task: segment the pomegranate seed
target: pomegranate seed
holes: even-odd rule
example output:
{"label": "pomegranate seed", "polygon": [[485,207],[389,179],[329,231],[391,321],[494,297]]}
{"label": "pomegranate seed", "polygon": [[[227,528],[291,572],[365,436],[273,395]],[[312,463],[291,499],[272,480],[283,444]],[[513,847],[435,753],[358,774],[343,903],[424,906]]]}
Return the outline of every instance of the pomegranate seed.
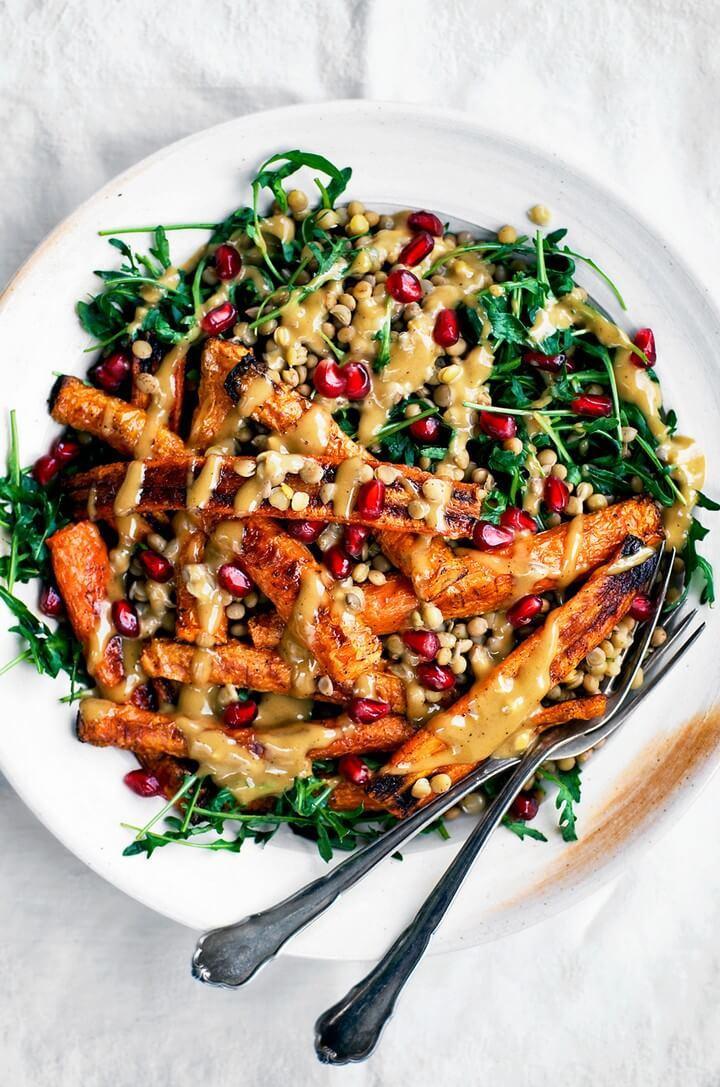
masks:
{"label": "pomegranate seed", "polygon": [[532,351],[527,351],[523,353],[523,361],[537,369],[547,372],[554,373],[559,372],[567,361],[566,355],[562,353],[551,355],[547,355],[540,352]]}
{"label": "pomegranate seed", "polygon": [[441,426],[440,419],[436,416],[427,416],[410,424],[409,429],[410,435],[418,441],[427,443],[436,439],[440,432]]}
{"label": "pomegranate seed", "polygon": [[500,525],[507,528],[511,529],[515,532],[526,531],[537,532],[537,524],[534,518],[527,512],[517,507],[509,507],[500,515]]}
{"label": "pomegranate seed", "polygon": [[325,552],[324,559],[325,564],[332,576],[337,580],[341,580],[345,578],[349,575],[352,563],[339,544],[334,545]]}
{"label": "pomegranate seed", "polygon": [[421,684],[426,688],[433,691],[448,691],[455,687],[456,678],[452,671],[448,668],[434,663],[423,663],[417,666],[417,677]]}
{"label": "pomegranate seed", "polygon": [[232,327],[237,321],[237,311],[231,302],[227,301],[210,310],[201,320],[201,328],[208,335],[218,335],[223,332]]}
{"label": "pomegranate seed", "polygon": [[368,520],[375,520],[380,517],[385,503],[385,485],[381,480],[374,479],[360,486],[353,511],[358,515]]}
{"label": "pomegranate seed", "polygon": [[434,241],[432,236],[427,232],[423,231],[419,233],[406,244],[401,251],[398,258],[398,263],[411,267],[420,263],[434,249]]}
{"label": "pomegranate seed", "polygon": [[223,714],[223,720],[226,726],[233,728],[238,728],[250,725],[256,719],[258,712],[258,706],[256,702],[251,699],[234,702],[228,705]]}
{"label": "pomegranate seed", "polygon": [[252,583],[240,566],[232,562],[221,565],[218,571],[217,578],[220,586],[229,593],[234,596],[241,597],[246,595],[252,589]]}
{"label": "pomegranate seed", "polygon": [[655,606],[651,598],[644,594],[637,594],[634,599],[629,610],[629,616],[641,623],[649,621],[653,617],[655,610]]}
{"label": "pomegranate seed", "polygon": [[386,715],[390,712],[390,706],[388,702],[382,700],[363,697],[352,698],[348,706],[348,714],[355,723],[366,724],[371,723]]}
{"label": "pomegranate seed", "polygon": [[570,494],[567,486],[564,481],[551,475],[546,478],[544,489],[544,502],[548,510],[554,513],[560,513],[564,511],[568,503]]}
{"label": "pomegranate seed", "polygon": [[433,339],[440,346],[444,348],[452,346],[458,342],[460,335],[459,319],[455,310],[445,308],[439,311],[435,323],[433,331]]}
{"label": "pomegranate seed", "polygon": [[396,269],[389,274],[385,284],[388,294],[397,301],[403,303],[410,303],[419,301],[422,296],[422,287],[417,277],[411,272],[405,269]]}
{"label": "pomegranate seed", "polygon": [[507,619],[513,627],[522,627],[527,625],[541,612],[543,604],[542,598],[537,595],[526,595],[520,599],[507,610]]}
{"label": "pomegranate seed", "polygon": [[350,361],[342,368],[346,383],[346,396],[351,400],[359,400],[365,397],[371,389],[371,380],[370,375],[364,363],[360,362]]}
{"label": "pomegranate seed", "polygon": [[123,779],[124,783],[136,794],[143,797],[152,797],[162,794],[162,789],[160,781],[152,771],[143,769],[137,769],[127,773]]}
{"label": "pomegranate seed", "polygon": [[358,755],[343,755],[339,760],[338,767],[342,775],[348,780],[357,785],[364,785],[370,780],[370,770],[367,764]]}
{"label": "pomegranate seed", "polygon": [[420,210],[410,214],[407,221],[408,227],[412,230],[426,232],[436,237],[441,237],[444,233],[442,221],[434,214],[424,210]]}
{"label": "pomegranate seed", "polygon": [[611,415],[613,410],[612,400],[608,396],[593,394],[584,394],[570,401],[570,408],[577,414],[595,418],[604,417]]}
{"label": "pomegranate seed", "polygon": [[64,610],[63,601],[57,588],[51,584],[47,584],[42,587],[39,598],[39,607],[42,612],[49,617],[56,618],[62,615]]}
{"label": "pomegranate seed", "polygon": [[347,525],[344,529],[343,542],[344,548],[348,555],[357,560],[361,559],[362,555],[363,547],[369,537],[370,531],[366,526],[358,525]]}
{"label": "pomegranate seed", "polygon": [[316,541],[325,526],[323,522],[315,521],[292,521],[287,523],[286,528],[289,535],[307,545]]}
{"label": "pomegranate seed", "polygon": [[539,809],[539,805],[537,799],[530,793],[520,793],[511,806],[511,816],[516,819],[523,821],[530,821],[535,818]]}
{"label": "pomegranate seed", "polygon": [[132,369],[130,360],[124,352],[119,351],[112,354],[92,368],[89,375],[93,383],[107,392],[114,392],[120,389]]}
{"label": "pomegranate seed", "polygon": [[128,600],[118,600],[113,602],[111,610],[113,622],[117,631],[121,636],[130,639],[138,638],[140,631],[139,619],[135,607]]}
{"label": "pomegranate seed", "polygon": [[51,455],[62,465],[68,464],[75,460],[80,453],[80,446],[78,442],[66,437],[61,437],[54,442],[51,448]]}
{"label": "pomegranate seed", "polygon": [[215,254],[215,270],[220,280],[227,281],[236,278],[240,271],[242,266],[242,260],[238,251],[234,246],[227,244],[222,244],[218,248]]}
{"label": "pomegranate seed", "polygon": [[497,440],[506,440],[514,437],[517,432],[517,425],[513,416],[509,415],[495,414],[490,412],[482,411],[479,414],[479,425],[481,430],[487,435]]}
{"label": "pomegranate seed", "polygon": [[327,358],[320,360],[313,373],[313,382],[316,390],[321,396],[334,399],[345,394],[347,383],[345,373],[334,359]]}
{"label": "pomegranate seed", "polygon": [[440,641],[438,635],[434,632],[423,630],[408,630],[403,632],[402,637],[404,642],[408,649],[422,659],[426,661],[431,661],[437,653],[440,647]]}
{"label": "pomegranate seed", "polygon": [[656,364],[657,356],[654,335],[650,328],[642,328],[637,333],[633,341],[634,345],[644,353],[647,360],[647,364],[635,354],[632,354],[632,360],[635,365],[641,368],[651,368]]}
{"label": "pomegranate seed", "polygon": [[163,583],[169,581],[173,575],[173,567],[169,560],[164,556],[153,550],[144,550],[139,553],[139,561],[149,578],[157,582]]}
{"label": "pomegranate seed", "polygon": [[481,520],[476,523],[473,533],[473,545],[480,550],[490,550],[510,544],[514,537],[514,532],[508,527]]}
{"label": "pomegranate seed", "polygon": [[60,469],[60,465],[57,459],[51,454],[47,454],[42,456],[35,462],[32,473],[35,479],[42,487],[46,487],[52,480]]}

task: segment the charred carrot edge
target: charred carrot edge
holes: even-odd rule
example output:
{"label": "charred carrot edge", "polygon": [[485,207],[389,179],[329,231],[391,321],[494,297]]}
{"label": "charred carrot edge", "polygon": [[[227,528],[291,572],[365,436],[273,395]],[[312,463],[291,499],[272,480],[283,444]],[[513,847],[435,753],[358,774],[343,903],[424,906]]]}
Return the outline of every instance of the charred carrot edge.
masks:
{"label": "charred carrot edge", "polygon": [[329,806],[332,810],[340,812],[353,811],[361,807],[370,812],[378,812],[387,811],[384,805],[371,796],[361,787],[349,781],[339,780],[336,784],[328,800]]}
{"label": "charred carrot edge", "polygon": [[[186,738],[171,716],[139,708],[129,703],[123,704],[96,698],[86,698],[80,702],[77,719],[77,732],[80,740],[101,747],[109,746],[143,752],[147,756],[165,755],[180,758],[188,757]],[[347,754],[360,754],[377,751],[390,751],[408,739],[416,730],[401,716],[388,716],[368,724],[357,724],[350,730],[345,731],[327,745],[310,752],[311,757],[334,758]],[[240,745],[246,746],[256,738],[258,732],[254,728],[224,729],[218,723],[218,728],[232,736]],[[328,727],[332,727],[333,721],[322,721]]]}
{"label": "charred carrot edge", "polygon": [[[636,593],[646,584],[656,561],[654,556],[642,563],[618,573],[609,573],[612,563],[596,570],[585,585],[566,603],[556,610],[555,614],[559,621],[557,649],[549,671],[550,687],[561,682],[589,652],[603,641],[628,610]],[[419,804],[409,790],[422,773],[397,774],[393,769],[400,763],[412,766],[438,758],[445,744],[430,728],[422,729],[404,746],[397,751],[368,787],[373,796],[386,802],[395,814],[405,814]],[[471,704],[481,699],[492,682],[501,674],[511,682],[544,635],[542,627],[526,639],[487,676],[472,685],[449,710],[460,716],[466,714]],[[629,537],[617,552],[618,556],[634,553],[642,545],[636,537]]]}
{"label": "charred carrot edge", "polygon": [[[622,502],[593,514],[584,515],[575,571],[577,579],[606,560],[628,534],[636,536],[653,547],[659,541],[662,534],[660,510],[653,500],[643,497]],[[509,557],[517,543],[493,552],[490,562],[483,552],[466,549],[460,551],[466,571],[463,581],[447,590],[433,601],[446,619],[465,618],[501,608],[513,597],[513,580],[510,574],[500,574],[490,564],[503,557]],[[364,606],[361,616],[372,631],[380,635],[394,633],[402,628],[417,605],[417,600],[408,581],[400,576],[389,574],[385,584],[379,586],[367,584],[363,586]],[[528,563],[546,571],[547,575],[528,588],[527,592],[545,592],[557,586],[569,531],[569,522],[533,536],[527,553]],[[251,638],[258,648],[275,648],[282,636],[283,624],[279,616],[269,613],[253,617],[248,624]]]}
{"label": "charred carrot edge", "polygon": [[[51,393],[49,403],[51,416],[58,422],[89,434],[105,442],[123,455],[131,456],[143,432],[147,418],[146,412],[118,398],[109,395],[73,377],[59,377]],[[156,435],[153,454],[159,458],[188,456],[182,439],[165,427],[161,427]]]}
{"label": "charred carrot edge", "polygon": [[[378,517],[367,517],[355,508],[346,518],[337,514],[331,502],[323,502],[322,493],[325,485],[335,481],[337,465],[322,458],[310,458],[324,470],[320,483],[307,483],[301,476],[288,474],[283,483],[294,493],[307,495],[308,503],[303,510],[283,510],[283,518],[302,520],[310,519],[341,523],[362,524],[372,528],[403,532],[412,527],[422,534],[431,534],[435,531],[427,524],[413,519],[407,510],[411,499],[399,478],[386,486],[384,507]],[[134,510],[141,513],[185,509],[187,500],[188,475],[195,480],[205,466],[205,458],[169,457],[164,460],[146,460],[143,480]],[[112,515],[114,500],[125,476],[126,464],[109,464],[69,478],[66,485],[76,511],[86,509],[89,488],[94,486],[96,515],[104,520]],[[236,494],[248,479],[237,471],[254,465],[254,458],[223,456],[217,465],[218,474],[204,507],[207,512],[228,519],[238,517],[233,504]],[[449,538],[469,537],[481,510],[480,491],[475,484],[453,483],[451,497],[445,513],[446,528],[444,534]],[[266,498],[253,512],[253,516],[277,516],[278,510]],[[426,473],[420,474],[428,479],[433,478]]]}
{"label": "charred carrot edge", "polygon": [[193,449],[203,450],[210,446],[217,440],[230,413],[235,405],[224,386],[229,373],[242,357],[249,353],[247,349],[238,345],[211,338],[207,342],[202,353],[197,405],[193,415],[188,444]]}
{"label": "charred carrot edge", "polygon": [[224,610],[218,610],[217,624],[214,630],[204,630],[198,620],[196,599],[189,591],[183,577],[183,568],[191,564],[202,563],[208,536],[201,530],[190,532],[181,540],[175,565],[175,581],[176,615],[175,636],[181,642],[196,643],[200,634],[206,639],[209,635],[217,645],[227,641],[228,620]]}
{"label": "charred carrot edge", "polygon": [[[278,653],[258,649],[238,641],[231,640],[213,650],[210,678],[212,684],[231,684],[257,691],[286,694],[292,694],[292,668]],[[192,682],[193,646],[159,638],[149,641],[142,654],[141,663],[147,675],[184,683]],[[404,714],[406,707],[405,690],[403,682],[391,673],[380,671],[373,673],[376,685],[376,697],[388,703],[393,714]],[[347,686],[337,684],[329,694],[314,693],[313,697],[317,700],[343,704],[352,695]]]}
{"label": "charred carrot edge", "polygon": [[[238,560],[254,583],[275,605],[283,620],[287,622],[292,614],[302,590],[303,579],[308,576],[321,577],[322,569],[306,546],[288,535],[276,522],[251,518],[245,524]],[[319,606],[308,628],[311,635],[307,645],[323,670],[336,682],[346,686],[351,685],[363,674],[380,667],[382,655],[382,644],[357,614],[346,608],[336,610],[333,606],[331,593]]]}
{"label": "charred carrot edge", "polygon": [[[108,587],[111,573],[107,548],[96,525],[89,521],[82,521],[62,528],[47,540],[56,581],[75,635],[82,644],[86,659],[91,638],[99,626],[103,613],[109,613]],[[110,638],[99,661],[88,665],[93,668],[93,677],[104,687],[114,687],[124,678],[124,669],[121,639],[116,636]]]}
{"label": "charred carrot edge", "polygon": [[[173,370],[173,398],[168,417],[168,429],[175,433],[179,432],[182,420],[185,390],[186,356],[176,360]],[[159,366],[152,359],[142,360],[133,356],[131,378],[131,403],[145,412],[151,403],[151,396],[140,389],[138,379],[142,374],[154,374]]]}
{"label": "charred carrot edge", "polygon": [[[383,553],[411,580],[416,596],[424,600],[430,600],[464,575],[464,565],[440,535],[424,544],[414,532],[399,534],[379,532],[377,538]],[[252,410],[251,415],[256,421],[282,434],[296,427],[310,409],[317,413],[319,408],[294,389],[280,383],[272,383],[269,397]],[[242,350],[233,345],[219,341],[211,341],[215,367],[231,369],[225,381],[225,389],[234,403],[242,400],[251,382],[260,378],[270,381],[268,368],[250,353],[239,354]],[[327,441],[325,456],[334,463],[357,455],[375,466],[378,462],[366,450],[351,439],[335,422],[329,412],[323,414],[323,429]],[[397,466],[409,478],[413,478],[413,470]]]}

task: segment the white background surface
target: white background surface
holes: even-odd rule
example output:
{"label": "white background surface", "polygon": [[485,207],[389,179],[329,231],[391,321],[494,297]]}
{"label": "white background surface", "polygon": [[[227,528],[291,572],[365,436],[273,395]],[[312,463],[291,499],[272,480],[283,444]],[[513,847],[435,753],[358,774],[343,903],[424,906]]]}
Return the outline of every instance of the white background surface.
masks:
{"label": "white background surface", "polygon": [[[715,1087],[720,1080],[717,818],[716,785],[711,787],[676,829],[609,889],[556,920],[490,946],[424,963],[375,1057],[363,1067],[332,1071],[315,1064],[311,1046],[313,1018],[358,978],[361,968],[284,960],[271,966],[246,993],[213,992],[191,981],[188,966],[193,934],[155,916],[99,880],[59,846],[1,784],[0,922],[4,982],[0,1003],[4,1082],[42,1087],[184,1083],[211,1076],[217,1085],[344,1082],[365,1085],[491,1083],[500,1087],[555,1081],[584,1085]],[[4,146],[0,199],[3,233],[0,278],[6,278],[57,221],[112,175],[175,138],[243,112],[298,101],[364,96],[451,105],[514,137],[556,152],[633,202],[713,281],[718,229],[718,11],[712,0],[548,3],[429,0],[171,2],[6,2],[0,9],[5,47],[0,108]],[[3,358],[6,376],[24,360]]]}

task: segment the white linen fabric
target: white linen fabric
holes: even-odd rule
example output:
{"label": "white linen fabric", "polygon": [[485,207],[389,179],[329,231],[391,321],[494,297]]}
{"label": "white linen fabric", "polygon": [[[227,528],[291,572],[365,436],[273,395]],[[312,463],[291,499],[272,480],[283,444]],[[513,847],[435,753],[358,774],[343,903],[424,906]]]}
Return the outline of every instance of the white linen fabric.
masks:
{"label": "white linen fabric", "polygon": [[[339,1072],[319,1066],[312,1053],[313,1018],[360,976],[361,966],[285,959],[271,966],[246,993],[214,992],[191,981],[188,967],[193,935],[121,895],[65,851],[1,782],[0,918],[3,989],[0,999],[4,1082],[30,1087],[125,1087],[210,1080],[217,1085],[327,1084],[337,1076],[357,1086],[488,1083],[498,1087],[560,1082],[579,1087],[714,1087],[720,1080],[720,1036],[716,787],[711,786],[662,843],[592,899],[539,927],[479,949],[428,960],[419,968],[377,1053],[367,1064]],[[714,0],[603,0],[564,4],[527,0],[227,0],[103,0],[6,0],[0,7],[4,55],[0,117],[4,149],[0,193],[3,234],[0,280],[5,280],[54,224],[110,177],[168,142],[241,113],[286,103],[344,97],[396,99],[464,109],[482,124],[536,145],[586,170],[639,208],[685,254],[711,287],[717,286],[720,55],[716,49],[720,12]]]}

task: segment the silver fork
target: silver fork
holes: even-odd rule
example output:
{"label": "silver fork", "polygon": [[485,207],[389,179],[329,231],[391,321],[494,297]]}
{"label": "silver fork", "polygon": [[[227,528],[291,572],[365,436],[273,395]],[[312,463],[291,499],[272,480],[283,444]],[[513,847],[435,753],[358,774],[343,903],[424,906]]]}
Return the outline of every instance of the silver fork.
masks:
{"label": "silver fork", "polygon": [[[693,644],[705,627],[704,621],[688,634],[688,628],[698,613],[694,610],[677,624],[670,638],[652,657],[645,686],[632,694],[632,684],[642,663],[658,619],[659,606],[654,618],[631,649],[628,668],[610,709],[599,723],[576,722],[557,727],[543,734],[524,756],[484,813],[450,867],[437,884],[413,920],[370,973],[318,1019],[315,1030],[315,1049],[320,1060],[334,1065],[363,1060],[373,1051],[384,1027],[393,1013],[398,996],[420,959],[476,858],[530,776],[547,760],[575,757],[612,735]],[[661,592],[661,603],[666,594],[672,562],[671,556]]]}
{"label": "silver fork", "polygon": [[[380,837],[358,850],[326,874],[306,885],[276,905],[233,924],[210,931],[200,938],[193,957],[192,970],[195,977],[207,983],[227,987],[236,987],[244,984],[283,947],[287,941],[325,911],[345,891],[365,876],[378,864],[484,782],[516,765],[520,756],[500,759],[491,758],[445,793],[441,794],[388,830]],[[672,643],[670,639],[662,649],[668,650]]]}

